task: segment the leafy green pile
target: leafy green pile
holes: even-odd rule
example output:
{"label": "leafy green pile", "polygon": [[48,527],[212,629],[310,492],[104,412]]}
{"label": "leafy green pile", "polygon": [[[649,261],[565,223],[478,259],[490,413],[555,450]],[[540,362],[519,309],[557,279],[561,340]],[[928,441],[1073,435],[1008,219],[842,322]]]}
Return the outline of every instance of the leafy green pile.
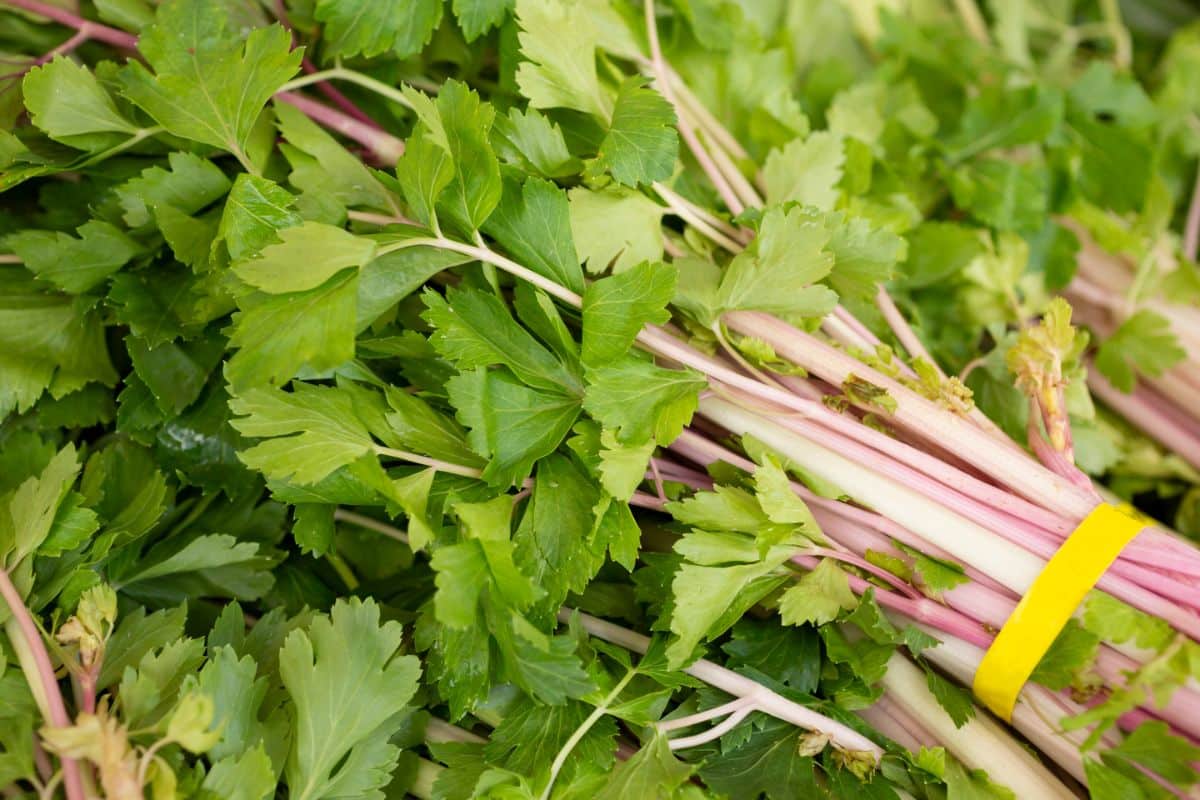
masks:
{"label": "leafy green pile", "polygon": [[[845,484],[731,421],[730,400],[752,415],[785,396],[901,448],[916,440],[896,421],[912,400],[873,377],[876,369],[943,414],[1042,440],[1127,498],[1155,492],[1183,530],[1200,534],[1195,471],[1092,402],[1083,383],[1085,337],[1047,294],[1068,285],[1083,229],[1112,251],[1146,255],[1173,236],[1195,156],[1194,34],[1173,38],[1154,98],[1104,48],[1129,46],[1111,7],[992,13],[996,47],[962,38],[957,4],[913,3],[911,21],[869,4],[687,1],[644,6],[603,0],[322,0],[265,5],[241,0],[95,0],[84,18],[37,0],[0,2],[0,46],[17,66],[0,87],[0,445],[0,785],[19,798],[516,798],[1071,797],[1086,781],[1094,797],[1162,798],[1197,785],[1195,596],[1182,594],[1173,615],[1097,592],[1039,667],[1017,726],[1046,760],[972,705],[961,647],[983,647],[1016,600],[1010,584],[924,540]],[[1138,311],[1105,339],[1094,361],[1115,385],[1164,372],[1182,357],[1152,311]],[[756,322],[767,315],[836,344],[861,370],[838,379],[803,364]],[[1194,588],[1195,555],[1151,541],[1133,568],[1176,561],[1162,594]],[[1147,291],[1194,302],[1196,265],[1183,257]],[[915,327],[896,327],[875,297],[885,285]],[[1057,526],[1057,513],[1014,495],[1009,507]],[[940,373],[973,365],[965,384]]]}

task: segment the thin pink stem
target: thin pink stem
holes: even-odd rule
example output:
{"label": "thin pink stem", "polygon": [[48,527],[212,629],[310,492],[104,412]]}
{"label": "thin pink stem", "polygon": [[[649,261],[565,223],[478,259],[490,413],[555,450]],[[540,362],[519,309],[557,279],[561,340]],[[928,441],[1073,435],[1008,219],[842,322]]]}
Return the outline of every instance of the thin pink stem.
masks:
{"label": "thin pink stem", "polygon": [[[872,342],[874,335],[869,333],[864,334],[860,329],[861,325],[856,328],[847,323],[846,318],[853,318],[840,307],[822,319],[821,330],[833,340],[846,349],[870,352],[874,346]],[[838,314],[839,309],[842,313]]]}
{"label": "thin pink stem", "polygon": [[774,378],[776,382],[782,385],[798,397],[810,401],[821,402],[827,395],[827,391],[823,391],[821,387],[817,385],[815,381],[792,375],[775,374]]}
{"label": "thin pink stem", "polygon": [[748,160],[750,156],[737,140],[704,105],[694,94],[675,70],[668,63],[666,67],[670,76],[671,82],[683,104],[696,119],[701,129],[732,157],[741,160]]}
{"label": "thin pink stem", "polygon": [[[1163,719],[1181,731],[1193,736],[1200,736],[1200,693],[1186,684],[1175,690],[1166,704],[1161,707],[1154,706],[1151,710],[1154,715]],[[1097,654],[1095,665],[1096,671],[1106,684],[1113,686],[1125,685],[1129,680],[1128,676],[1138,671],[1142,665],[1128,656],[1108,646],[1101,646]]]}
{"label": "thin pink stem", "polygon": [[79,683],[81,699],[81,704],[83,711],[90,714],[95,713],[96,707],[97,681],[101,663],[98,662],[84,668],[79,675]]}
{"label": "thin pink stem", "polygon": [[49,780],[53,776],[54,772],[52,763],[40,740],[35,736],[33,739],[33,753],[35,765],[39,775],[43,783]]}
{"label": "thin pink stem", "polygon": [[672,461],[656,457],[651,460],[651,464],[656,464],[660,475],[667,481],[682,483],[696,490],[707,490],[712,488],[713,482],[708,475]]}
{"label": "thin pink stem", "polygon": [[[336,106],[349,116],[371,127],[382,129],[377,123],[334,86],[325,80],[317,84],[317,88]],[[292,28],[285,2],[281,0],[276,0],[274,7],[275,14],[282,25],[289,29]],[[316,67],[306,55],[302,60],[302,68],[305,73],[312,74],[318,71]],[[296,40],[293,32],[293,46]]]}
{"label": "thin pink stem", "polygon": [[982,626],[960,613],[925,598],[911,598],[881,589],[858,576],[848,575],[851,590],[860,595],[865,593],[868,589],[874,589],[875,600],[882,606],[948,634],[983,648],[989,647],[993,638]]}
{"label": "thin pink stem", "polygon": [[713,183],[728,209],[735,215],[739,214],[745,209],[743,204],[720,170],[699,141],[683,114],[678,112],[679,104],[676,98],[667,73],[666,63],[661,50],[654,7],[654,0],[645,0],[644,5],[646,25],[653,67],[656,77],[656,82],[665,99],[677,110],[677,127],[681,136],[703,170]]}
{"label": "thin pink stem", "polygon": [[[1200,641],[1200,617],[1180,602],[1195,603],[1190,599],[1196,588],[1171,580],[1170,576],[1144,571],[1123,556],[1099,581],[1098,587],[1146,612],[1162,617],[1180,631]],[[1049,558],[1056,548],[1053,543],[1030,537],[1018,518],[1013,518],[993,532],[1004,538],[1019,537],[1031,553],[1043,559]],[[778,416],[774,423],[796,431],[797,421],[790,417]],[[963,518],[975,521],[975,517],[969,514]],[[954,499],[952,491],[945,499]]]}
{"label": "thin pink stem", "polygon": [[[927,350],[885,289],[881,286],[876,293],[876,304],[889,327],[913,360],[923,360],[932,366],[940,377],[945,381],[946,375],[937,362]],[[967,416],[980,427],[1008,446],[1015,448],[1013,444],[998,426],[976,407],[972,407]],[[852,315],[846,310],[845,314],[853,320]]]}
{"label": "thin pink stem", "polygon": [[[48,723],[57,728],[66,728],[72,725],[47,651],[38,628],[6,570],[0,569],[0,594],[7,604],[32,656],[41,688],[47,704]],[[61,756],[64,784],[69,800],[84,800],[85,795],[79,766],[74,759]]]}
{"label": "thin pink stem", "polygon": [[1094,500],[1068,482],[1043,468],[1026,455],[999,444],[993,436],[977,427],[973,422],[954,415],[849,355],[770,315],[757,312],[738,311],[725,314],[723,319],[729,327],[742,334],[759,337],[774,347],[776,353],[835,385],[841,385],[851,374],[886,389],[897,403],[896,411],[888,416],[895,422],[921,436],[953,448],[953,452],[1044,508],[1062,508],[1067,515],[1083,518],[1095,504]]}
{"label": "thin pink stem", "polygon": [[[825,518],[835,516],[858,526],[878,532],[924,552],[931,556],[954,562],[952,556],[891,519],[876,513],[841,501],[819,496],[794,480],[791,485],[794,492],[810,506],[822,525],[826,525]],[[752,472],[755,468],[753,462],[687,429],[670,445],[670,449],[701,465],[707,465],[717,461],[722,461],[745,471]],[[989,577],[966,566],[967,576],[1001,593],[1008,592],[1006,588]]]}
{"label": "thin pink stem", "polygon": [[792,560],[810,570],[815,568],[818,563],[817,558],[828,558],[854,566],[878,578],[912,599],[922,598],[920,592],[895,575],[868,561],[863,557],[851,552],[838,550],[830,548],[810,547],[805,549],[808,555],[795,556]]}
{"label": "thin pink stem", "polygon": [[49,62],[59,55],[64,55],[72,52],[84,43],[92,39],[88,25],[76,32],[66,40],[33,62],[33,66],[38,66]]}
{"label": "thin pink stem", "polygon": [[1200,242],[1200,166],[1198,166],[1197,173],[1184,230],[1182,245],[1183,254],[1190,261],[1196,261]]}
{"label": "thin pink stem", "polygon": [[[830,449],[854,457],[880,474],[892,478],[1046,561],[1057,551],[1058,544],[1040,529],[1026,520],[991,507],[955,490],[924,478],[910,468],[892,461],[872,458],[861,445],[828,432],[806,421],[788,417],[781,417],[776,420],[778,424]],[[1159,556],[1168,557],[1147,540],[1128,544],[1122,555],[1101,579],[1098,585],[1145,610],[1159,609],[1153,612],[1175,620],[1182,630],[1200,632],[1200,618],[1179,607],[1200,608],[1200,589],[1134,563],[1134,556],[1161,563]],[[1169,559],[1170,568],[1187,572],[1196,564],[1178,559]]]}
{"label": "thin pink stem", "polygon": [[1043,425],[1052,425],[1054,421],[1046,419],[1047,415],[1044,408],[1036,400],[1031,398],[1030,403],[1031,408],[1027,423],[1027,439],[1031,449],[1042,464],[1048,469],[1070,481],[1081,489],[1095,494],[1097,501],[1101,500],[1089,478],[1076,467],[1073,461],[1069,426],[1064,427],[1068,448],[1062,452],[1056,449],[1046,440],[1037,424],[1039,417],[1043,420]]}
{"label": "thin pink stem", "polygon": [[662,476],[656,459],[651,458],[649,463],[650,469],[650,478],[654,483],[658,498],[666,502]]}
{"label": "thin pink stem", "polygon": [[1114,387],[1094,366],[1088,370],[1088,386],[1097,397],[1149,436],[1174,452],[1195,468],[1200,469],[1200,431],[1195,426],[1176,418],[1171,404],[1148,388],[1139,384],[1132,393],[1125,393]]}
{"label": "thin pink stem", "polygon": [[933,747],[939,744],[937,738],[926,730],[924,726],[904,709],[897,705],[886,691],[874,705],[854,712],[874,727],[880,728],[881,732],[903,745],[912,752],[916,752],[921,747]]}
{"label": "thin pink stem", "polygon": [[104,42],[123,49],[136,50],[137,38],[132,34],[98,23],[86,19],[65,9],[37,0],[0,0],[3,4],[29,12],[82,32],[87,31],[88,38]]}
{"label": "thin pink stem", "polygon": [[[794,416],[877,450],[871,464],[887,456],[910,466],[938,481],[1037,524],[1069,533],[1075,526],[1058,514],[1047,510],[1029,501],[972,477],[921,450],[831,410],[818,401],[810,400],[762,383],[729,368],[717,360],[700,352],[661,329],[648,326],[638,335],[638,341],[661,357],[702,371],[714,382],[746,393],[756,399],[781,406],[788,411],[800,412]],[[1024,457],[1026,468],[1042,469],[1028,457]],[[939,410],[937,416],[958,419]],[[971,430],[978,435],[987,435],[972,426]],[[778,411],[774,411],[781,419],[788,418]]]}
{"label": "thin pink stem", "polygon": [[275,95],[276,99],[294,106],[315,121],[367,147],[380,164],[394,165],[404,153],[404,142],[397,138],[329,106],[324,105],[294,92],[280,92]]}
{"label": "thin pink stem", "polygon": [[[908,554],[896,547],[888,536],[878,530],[876,526],[870,526],[808,503],[825,536],[843,548],[865,556],[872,551],[905,560]],[[983,586],[1006,597],[1009,596],[1002,587],[989,585],[985,575],[965,565],[964,574],[972,584]],[[916,548],[926,555],[953,563],[954,559],[939,549],[922,542],[914,533],[906,532],[916,544]],[[1000,623],[1007,616],[1007,612],[999,616]]]}
{"label": "thin pink stem", "polygon": [[[875,302],[889,327],[913,360],[920,359],[932,365],[943,381],[948,378],[938,363],[927,350],[892,299],[889,293],[881,286],[876,293]],[[1011,449],[1017,449],[1015,445],[999,427],[976,407],[972,406],[967,415],[969,419],[1000,442]],[[901,362],[902,366],[910,376],[916,375],[907,365]],[[847,317],[854,319],[853,315],[845,311]]]}
{"label": "thin pink stem", "polygon": [[633,496],[629,499],[629,505],[648,509],[661,511],[665,507],[666,501],[654,495],[639,492],[635,492]]}
{"label": "thin pink stem", "polygon": [[936,361],[932,358],[885,289],[881,287],[876,291],[875,302],[889,327],[912,359],[924,359],[936,367]]}
{"label": "thin pink stem", "polygon": [[[368,115],[343,93],[328,81],[322,81],[316,84],[316,88],[323,94],[336,106],[349,116],[372,128],[383,130],[382,126]],[[305,57],[302,61],[302,68],[306,73],[311,74],[317,71],[315,65]]]}

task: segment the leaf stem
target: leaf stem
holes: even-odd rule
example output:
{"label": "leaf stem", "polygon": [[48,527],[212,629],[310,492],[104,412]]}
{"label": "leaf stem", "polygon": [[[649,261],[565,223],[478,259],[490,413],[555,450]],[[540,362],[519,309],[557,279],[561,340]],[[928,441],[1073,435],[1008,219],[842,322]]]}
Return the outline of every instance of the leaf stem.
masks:
{"label": "leaf stem", "polygon": [[718,218],[695,206],[660,182],[655,182],[652,187],[667,204],[667,208],[676,216],[683,220],[709,239],[729,252],[735,254],[741,252],[745,246],[737,241],[738,233],[734,228]]}
{"label": "leaf stem", "polygon": [[409,247],[426,246],[448,250],[470,256],[480,261],[491,264],[515,277],[522,279],[576,308],[582,307],[582,299],[580,295],[488,248],[462,243],[443,237],[423,237],[405,240],[380,248],[378,256]]}
{"label": "leaf stem", "polygon": [[439,471],[470,478],[478,478],[482,477],[482,470],[425,456],[407,451],[377,445],[373,448],[377,454],[391,457],[433,468]]}
{"label": "leaf stem", "polygon": [[666,64],[673,89],[687,111],[696,121],[700,130],[711,139],[732,158],[743,160],[749,159],[749,155],[739,142],[707,108],[691,90],[671,65]]}
{"label": "leaf stem", "polygon": [[716,320],[710,328],[720,346],[733,360],[747,372],[765,384],[774,386],[786,392],[783,386],[765,372],[748,361],[727,338],[720,321]]}
{"label": "leaf stem", "polygon": [[724,315],[729,327],[741,334],[761,338],[772,346],[778,354],[838,387],[853,374],[887,390],[897,404],[896,411],[890,415],[899,424],[922,435],[938,431],[938,440],[952,445],[955,453],[1044,508],[1061,508],[1063,514],[1081,519],[1095,506],[1095,500],[1068,481],[1047,470],[1034,466],[1028,457],[1009,448],[998,446],[993,437],[970,421],[947,412],[930,401],[839,350],[821,342],[815,337],[768,315],[755,312],[732,312]]}
{"label": "leaf stem", "polygon": [[1195,468],[1200,470],[1200,430],[1186,418],[1185,414],[1176,413],[1174,406],[1151,389],[1140,384],[1130,393],[1125,393],[1111,384],[1093,365],[1088,371],[1087,380],[1089,388],[1098,398],[1150,437],[1171,450]]}
{"label": "leaf stem", "polygon": [[851,552],[821,547],[808,547],[799,555],[793,557],[793,561],[802,565],[811,570],[817,567],[819,558],[826,558],[841,562],[858,568],[887,583],[911,599],[919,599],[923,597],[917,590],[893,574],[871,563],[863,557]]}
{"label": "leaf stem", "polygon": [[[1056,547],[1052,541],[1041,537],[1030,537],[1023,527],[1014,530],[1023,542],[1013,542],[1014,528],[986,528],[981,517],[969,516],[963,508],[953,509],[939,497],[928,497],[908,484],[882,474],[876,466],[870,466],[820,444],[811,437],[789,431],[782,422],[722,399],[708,398],[700,402],[700,413],[731,431],[771,443],[773,448],[816,476],[851,491],[854,499],[903,525],[961,561],[990,576],[1017,594],[1025,593]],[[1200,619],[1193,613],[1193,604],[1182,604],[1177,587],[1171,585],[1170,576],[1142,569],[1122,558],[1097,583],[1097,587],[1143,611],[1161,617],[1178,630],[1200,641]],[[957,435],[943,429],[943,436]],[[1181,590],[1189,585],[1178,583]]]}
{"label": "leaf stem", "polygon": [[570,754],[592,727],[607,713],[609,708],[637,673],[636,668],[630,668],[604,699],[575,730],[556,755],[552,763],[547,783],[538,800],[549,800],[554,784],[566,761]]}
{"label": "leaf stem", "polygon": [[39,66],[48,63],[58,56],[69,54],[92,38],[89,26],[78,30],[66,40],[35,60],[31,66]]}
{"label": "leaf stem", "polygon": [[[323,81],[317,84],[317,89],[323,94],[336,106],[349,116],[373,128],[382,129],[382,127],[332,84]],[[276,0],[273,4],[273,11],[276,17],[285,28],[292,30],[292,24],[284,0]],[[307,74],[312,74],[319,71],[306,54],[302,57],[301,68]],[[292,37],[293,47],[296,47],[296,37],[293,29]]]}
{"label": "leaf stem", "polygon": [[683,717],[674,718],[656,724],[657,729],[662,732],[668,732],[685,728],[704,722],[726,716],[730,714],[753,704],[753,698],[739,697],[733,700],[721,705]]}
{"label": "leaf stem", "polygon": [[[706,149],[710,154],[715,164],[735,192],[746,206],[753,208],[761,208],[764,204],[764,199],[741,171],[726,151],[714,141]],[[699,135],[710,138],[702,129]],[[707,143],[701,140],[702,145]]]}
{"label": "leaf stem", "polygon": [[337,66],[329,69],[313,72],[292,80],[280,87],[279,92],[289,92],[302,87],[331,80],[341,80],[358,85],[397,103],[407,109],[412,110],[412,104],[400,91],[376,79],[356,71]]}
{"label": "leaf stem", "polygon": [[[877,291],[874,302],[897,339],[907,352],[911,361],[922,360],[933,366],[936,372],[944,381],[947,377],[905,318],[886,289],[881,286]],[[1015,446],[1003,431],[974,404],[967,416],[979,426],[991,434],[999,442],[1013,450]]]}
{"label": "leaf stem", "polygon": [[163,132],[164,128],[157,126],[137,129],[128,139],[112,147],[89,156],[79,162],[72,165],[72,169],[80,169],[97,163],[132,148],[144,140]]}
{"label": "leaf stem", "polygon": [[390,215],[371,212],[352,210],[348,210],[347,215],[348,219],[382,227],[399,224],[415,226],[419,223],[400,215]]}
{"label": "leaf stem", "polygon": [[360,585],[357,578],[345,560],[335,552],[331,551],[325,555],[327,561],[338,575],[350,592],[353,593]]}
{"label": "leaf stem", "polygon": [[724,720],[710,729],[694,735],[670,740],[668,746],[673,751],[686,749],[714,741],[735,728],[751,713],[756,710],[752,704],[738,710],[731,714]]}
{"label": "leaf stem", "polygon": [[436,743],[453,742],[462,743],[485,743],[486,739],[471,732],[436,717],[430,717],[426,724],[425,741]]}
{"label": "leaf stem", "polygon": [[[50,725],[57,728],[68,728],[71,723],[50,659],[39,630],[7,570],[0,569],[0,595],[7,604],[12,615],[10,623],[5,626],[11,642],[23,657],[19,659],[35,697],[40,701],[41,711]],[[76,760],[63,756],[61,760],[66,793],[69,800],[84,800],[85,796],[80,770]]]}
{"label": "leaf stem", "polygon": [[[995,780],[1011,789],[1015,797],[1055,798],[1069,800],[1073,795],[1053,773],[1020,745],[1003,727],[984,714],[975,713],[960,729],[940,705],[929,688],[924,673],[901,653],[895,653],[888,662],[883,681],[888,697],[908,714],[914,718],[967,767],[986,769]],[[1040,731],[1054,737],[1061,735],[1045,725]],[[1077,762],[1080,751],[1068,744]],[[936,653],[940,647],[930,648]]]}
{"label": "leaf stem", "polygon": [[[882,749],[868,738],[845,725],[786,698],[746,677],[712,662],[701,659],[684,668],[684,672],[718,689],[736,697],[750,698],[759,711],[802,728],[826,734],[834,746],[849,752],[869,753],[877,763],[882,756]],[[559,620],[567,622],[576,614],[581,625],[590,635],[644,655],[651,645],[648,637],[585,613],[565,607],[559,611]]]}
{"label": "leaf stem", "polygon": [[334,514],[335,520],[347,522],[365,529],[375,531],[404,544],[409,544],[409,538],[406,532],[394,526],[387,524],[365,515],[342,508],[336,508]]}
{"label": "leaf stem", "polygon": [[165,746],[172,743],[173,740],[168,737],[164,736],[153,743],[150,747],[146,749],[139,763],[138,769],[136,774],[137,778],[137,784],[139,788],[144,787],[149,768],[158,751]]}
{"label": "leaf stem", "polygon": [[1132,46],[1129,33],[1123,22],[1120,7],[1117,0],[1099,0],[1101,14],[1108,29],[1110,39],[1114,49],[1114,62],[1119,69],[1126,70],[1130,68],[1132,60]]}

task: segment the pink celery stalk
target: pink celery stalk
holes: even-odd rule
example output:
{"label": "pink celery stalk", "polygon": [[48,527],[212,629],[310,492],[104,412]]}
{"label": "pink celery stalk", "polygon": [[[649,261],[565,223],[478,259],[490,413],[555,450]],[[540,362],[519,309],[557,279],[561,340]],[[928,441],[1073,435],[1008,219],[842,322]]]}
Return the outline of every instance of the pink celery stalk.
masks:
{"label": "pink celery stalk", "polygon": [[[44,710],[48,717],[47,722],[54,728],[66,728],[71,726],[71,721],[55,676],[55,672],[37,626],[13,583],[7,571],[0,569],[0,595],[8,605],[14,621],[19,630],[32,661],[40,696],[44,699],[46,706]],[[79,765],[73,758],[61,757],[63,782],[69,800],[84,800],[85,796]]]}

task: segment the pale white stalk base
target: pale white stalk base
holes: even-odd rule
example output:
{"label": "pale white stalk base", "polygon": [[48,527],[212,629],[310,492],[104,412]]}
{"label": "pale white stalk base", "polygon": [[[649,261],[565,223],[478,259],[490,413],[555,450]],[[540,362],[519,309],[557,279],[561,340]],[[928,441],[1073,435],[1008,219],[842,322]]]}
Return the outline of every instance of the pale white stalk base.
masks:
{"label": "pale white stalk base", "polygon": [[971,521],[929,500],[922,495],[834,452],[787,430],[773,422],[738,405],[711,396],[700,401],[700,413],[737,434],[750,434],[820,478],[848,490],[853,486],[853,497],[941,548],[957,559],[988,574],[1019,595],[1023,595],[1041,570],[1042,560]]}
{"label": "pale white stalk base", "polygon": [[946,747],[948,751],[969,768],[984,770],[994,782],[1007,786],[1019,798],[1052,799],[1069,800],[1076,795],[1008,734],[1003,727],[980,711],[959,729],[929,691],[924,674],[902,654],[896,652],[889,661],[883,683],[891,700],[915,718]]}
{"label": "pale white stalk base", "polygon": [[[1064,716],[1081,713],[1084,709],[1074,703],[1069,710],[1063,708],[1067,700],[1042,687],[1028,684],[1021,694],[1013,713],[1012,725],[1044,754],[1078,780],[1086,784],[1082,756],[1078,748],[1087,735],[1087,730],[1067,732],[1058,729],[1051,724]],[[918,624],[921,629],[941,640],[937,646],[924,650],[922,655],[963,685],[970,687],[984,652],[978,647]],[[1103,742],[1109,746],[1118,743],[1114,736],[1106,735]]]}

